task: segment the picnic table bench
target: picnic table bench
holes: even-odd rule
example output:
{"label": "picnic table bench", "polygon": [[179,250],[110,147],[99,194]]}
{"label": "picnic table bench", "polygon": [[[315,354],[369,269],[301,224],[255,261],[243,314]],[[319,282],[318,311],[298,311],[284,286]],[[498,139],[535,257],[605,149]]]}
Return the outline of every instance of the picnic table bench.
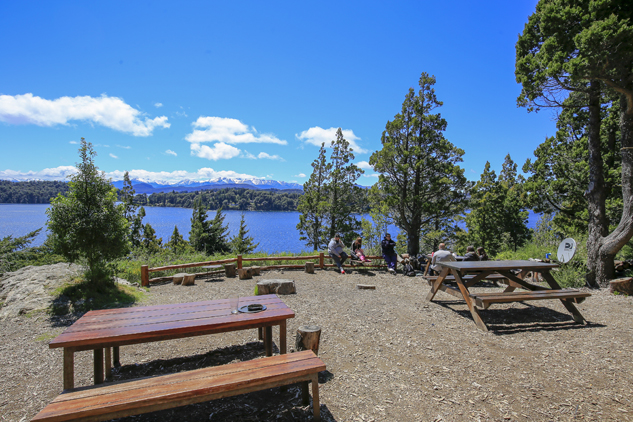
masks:
{"label": "picnic table bench", "polygon": [[303,386],[303,405],[309,405],[308,384],[312,383],[313,408],[314,420],[319,422],[320,416],[317,372],[325,370],[327,366],[310,350],[295,353],[281,355],[246,361],[130,381],[119,382],[106,385],[79,388],[61,394],[32,420],[40,422],[75,421],[102,421],[177,407],[301,382]]}
{"label": "picnic table bench", "polygon": [[[581,302],[591,294],[574,289],[562,289],[555,280],[550,271],[558,266],[557,264],[518,260],[512,261],[464,261],[460,262],[444,261],[441,264],[443,268],[439,276],[433,280],[429,279],[431,290],[426,297],[427,301],[432,301],[436,293],[440,290],[456,297],[464,299],[478,328],[488,332],[487,327],[478,312],[477,307],[486,309],[492,304],[497,303],[520,302],[530,300],[558,299],[571,314],[575,322],[583,324],[584,318],[573,304]],[[480,281],[489,277],[493,274],[497,274],[505,278],[505,283],[509,285],[503,292],[493,293],[471,293],[468,289]],[[549,284],[549,288],[527,282],[514,273],[513,270],[519,270],[523,275],[530,271],[541,273],[545,281]],[[457,286],[447,284],[450,271]],[[514,292],[518,288],[527,289],[527,292]]]}
{"label": "picnic table bench", "polygon": [[279,353],[286,354],[286,320],[295,316],[294,312],[275,294],[240,298],[240,304],[259,303],[268,307],[263,312],[230,314],[229,299],[225,299],[187,303],[99,310],[87,312],[60,335],[49,343],[49,348],[64,348],[63,390],[74,388],[74,353],[79,351],[94,350],[94,384],[101,384],[104,379],[104,350],[105,352],[105,376],[109,376],[112,365],[119,364],[119,347],[129,345],[256,328],[264,330],[263,337],[266,356],[272,356],[272,327],[278,324],[280,335]]}

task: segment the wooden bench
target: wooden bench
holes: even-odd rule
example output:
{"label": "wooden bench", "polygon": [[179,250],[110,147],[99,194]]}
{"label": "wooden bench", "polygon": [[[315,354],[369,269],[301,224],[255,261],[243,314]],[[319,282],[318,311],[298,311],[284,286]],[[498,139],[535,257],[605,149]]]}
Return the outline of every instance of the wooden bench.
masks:
{"label": "wooden bench", "polygon": [[320,420],[318,385],[318,372],[325,370],[327,366],[310,350],[295,353],[280,355],[219,366],[130,381],[119,382],[107,385],[78,388],[61,394],[35,417],[32,421],[102,421],[177,407],[302,382],[304,406],[309,404],[308,384],[312,382],[313,410],[315,422]]}
{"label": "wooden bench", "polygon": [[540,300],[555,299],[568,300],[579,304],[592,294],[581,292],[575,289],[563,290],[556,290],[549,289],[543,290],[512,292],[508,293],[504,292],[494,293],[470,293],[469,296],[475,300],[476,306],[486,309],[493,303],[501,303],[516,302],[532,300]]}
{"label": "wooden bench", "polygon": [[[502,281],[508,278],[500,274],[490,274],[483,280],[498,281]],[[437,281],[438,276],[423,276],[431,285],[436,279]],[[466,281],[473,279],[477,274],[468,274],[461,278]],[[456,277],[450,275],[445,278],[446,281],[454,281]]]}

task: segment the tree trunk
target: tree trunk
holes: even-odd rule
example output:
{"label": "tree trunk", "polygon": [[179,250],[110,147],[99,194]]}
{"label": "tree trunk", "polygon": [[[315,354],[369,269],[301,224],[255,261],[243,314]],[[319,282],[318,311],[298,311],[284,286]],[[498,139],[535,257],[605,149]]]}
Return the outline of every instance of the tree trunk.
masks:
{"label": "tree trunk", "polygon": [[601,248],[604,238],[608,233],[608,223],[605,204],[606,194],[604,187],[604,177],[600,133],[601,122],[600,109],[600,86],[598,81],[590,81],[589,98],[588,150],[589,156],[588,160],[589,168],[589,184],[585,194],[587,198],[589,215],[587,249],[588,256],[587,261],[588,272],[586,277],[587,285],[598,288],[601,281],[613,276],[613,255],[607,254]]}
{"label": "tree trunk", "polygon": [[408,233],[408,239],[407,252],[411,257],[415,257],[419,254],[419,250],[420,238],[419,229],[417,230],[412,230],[412,233]]}

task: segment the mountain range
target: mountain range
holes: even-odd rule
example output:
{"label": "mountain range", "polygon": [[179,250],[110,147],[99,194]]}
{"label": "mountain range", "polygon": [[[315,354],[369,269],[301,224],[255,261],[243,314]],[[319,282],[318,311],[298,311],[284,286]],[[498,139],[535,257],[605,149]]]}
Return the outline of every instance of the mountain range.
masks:
{"label": "mountain range", "polygon": [[[259,190],[266,190],[303,191],[303,186],[297,183],[276,181],[272,180],[252,179],[222,178],[218,178],[205,181],[183,180],[175,183],[171,183],[164,181],[150,181],[139,179],[132,179],[131,182],[137,194],[148,194],[166,192],[190,192],[204,190],[213,190],[227,188],[239,188]],[[112,181],[113,186],[120,190],[123,186],[123,181]]]}

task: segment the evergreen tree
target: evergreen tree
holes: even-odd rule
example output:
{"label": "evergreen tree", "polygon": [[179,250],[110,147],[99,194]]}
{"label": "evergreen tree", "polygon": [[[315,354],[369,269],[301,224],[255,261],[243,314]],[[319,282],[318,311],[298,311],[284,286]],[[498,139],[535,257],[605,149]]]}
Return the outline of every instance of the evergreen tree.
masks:
{"label": "evergreen tree", "polygon": [[142,245],[144,249],[151,253],[157,253],[161,251],[162,247],[162,238],[157,238],[156,233],[152,226],[148,223],[143,226],[143,232]]}
{"label": "evergreen tree", "polygon": [[527,221],[529,212],[526,208],[523,188],[524,178],[520,175],[517,176],[517,166],[508,154],[505,158],[500,175],[498,180],[504,195],[504,200],[502,209],[503,229],[509,241],[509,246],[512,250],[516,251],[519,247],[523,246],[530,236],[530,232],[527,226]]}
{"label": "evergreen tree", "polygon": [[348,141],[344,139],[341,128],[337,128],[336,139],[332,141],[331,170],[327,191],[329,200],[326,214],[329,225],[329,237],[333,238],[336,233],[341,233],[344,243],[351,243],[360,229],[360,223],[353,215],[359,211],[354,205],[356,197],[361,188],[356,185],[356,180],[365,172],[351,162],[355,157]]}
{"label": "evergreen tree", "polygon": [[179,232],[179,231],[176,225],[172,234],[166,246],[175,253],[181,252],[186,248],[187,242]]}
{"label": "evergreen tree", "polygon": [[200,196],[198,196],[193,205],[191,221],[191,229],[189,235],[189,241],[194,250],[206,252],[210,245],[211,241],[210,235],[211,231],[211,225],[207,218],[207,209],[202,203]]}
{"label": "evergreen tree", "polygon": [[229,230],[228,225],[224,225],[225,215],[220,207],[216,212],[215,216],[211,223],[210,232],[210,244],[207,248],[207,254],[224,253],[231,250],[228,240],[228,236]]}
{"label": "evergreen tree", "polygon": [[145,209],[141,206],[131,222],[130,233],[130,242],[132,247],[136,248],[141,246],[143,238],[143,231],[144,229],[143,220],[146,215]]}
{"label": "evergreen tree", "polygon": [[438,100],[432,87],[435,83],[435,78],[423,72],[419,81],[420,90],[417,95],[414,89],[410,88],[402,105],[401,112],[388,122],[381,138],[382,148],[371,155],[370,162],[376,172],[380,173],[376,191],[372,191],[372,203],[385,202],[396,225],[406,233],[408,246],[406,251],[415,257],[419,252],[421,228],[437,220],[441,221],[450,219],[462,213],[466,205],[466,196],[470,184],[464,176],[464,170],[456,164],[461,161],[464,151],[456,147],[443,137],[443,133],[447,124],[440,114],[431,112],[443,104]]}
{"label": "evergreen tree", "polygon": [[135,192],[127,171],[124,173],[123,186],[119,195],[119,198],[124,208],[124,213],[125,217],[128,221],[130,228],[128,239],[132,247],[136,247],[140,246],[142,239],[143,224],[142,221],[145,216],[145,209],[136,205],[134,201]]}
{"label": "evergreen tree", "polygon": [[104,173],[99,171],[94,162],[96,154],[91,144],[82,139],[79,151],[81,162],[76,164],[78,172],[71,177],[68,192],[64,195],[60,194],[52,200],[51,205],[47,210],[48,219],[49,239],[55,252],[72,262],[84,259],[88,267],[86,277],[91,283],[112,282],[112,272],[107,265],[108,261],[124,256],[128,253],[128,236],[129,226],[124,214],[126,208],[121,204],[117,205],[116,190],[106,178]]}
{"label": "evergreen tree", "polygon": [[313,171],[309,178],[303,185],[304,193],[299,199],[297,209],[300,213],[299,218],[299,222],[296,227],[299,231],[301,235],[300,240],[306,241],[306,244],[316,250],[323,248],[327,245],[328,239],[324,224],[325,217],[328,207],[328,184],[332,164],[327,162],[325,146],[323,142],[319,151],[318,158],[312,162]]}
{"label": "evergreen tree", "polygon": [[259,243],[254,243],[253,237],[247,236],[250,231],[246,228],[245,217],[242,212],[241,216],[239,232],[236,236],[232,238],[230,242],[231,252],[235,254],[249,254],[253,252],[259,245]]}

